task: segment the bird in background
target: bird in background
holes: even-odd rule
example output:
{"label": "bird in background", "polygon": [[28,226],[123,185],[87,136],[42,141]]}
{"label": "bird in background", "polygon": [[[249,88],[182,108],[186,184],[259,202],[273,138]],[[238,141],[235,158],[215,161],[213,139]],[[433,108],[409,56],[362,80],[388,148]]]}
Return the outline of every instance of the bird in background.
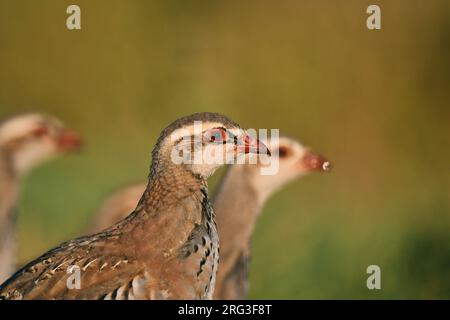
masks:
{"label": "bird in background", "polygon": [[[270,196],[289,182],[311,172],[329,171],[330,163],[322,157],[292,138],[282,137],[278,140],[267,141],[271,151],[271,162],[278,156],[279,166],[278,172],[274,175],[261,175],[260,168],[266,165],[259,161],[255,166],[250,164],[230,166],[221,180],[212,201],[217,221],[221,251],[214,298],[219,299],[246,299],[248,291],[248,267],[250,256],[251,239],[257,219],[260,215],[265,203]],[[91,230],[96,231],[103,230],[124,218],[135,208],[137,201],[145,190],[145,184],[140,183],[120,189],[107,198],[94,218]]]}
{"label": "bird in background", "polygon": [[[194,157],[205,150],[222,156],[222,159],[235,159],[249,153],[269,153],[265,145],[250,136],[236,123],[224,116],[213,113],[198,113],[177,120],[162,131],[152,152],[152,162],[147,186],[135,210],[128,217],[100,233],[82,237],[66,242],[44,254],[18,271],[0,287],[0,299],[212,299],[219,257],[219,243],[214,213],[208,197],[207,178],[226,162],[204,162],[174,161],[173,150]],[[80,271],[80,287],[73,288],[67,285],[69,275],[67,271],[75,269]],[[195,121],[201,121],[202,129],[200,133],[195,130]]]}
{"label": "bird in background", "polygon": [[278,141],[274,140],[267,142],[272,152],[272,159],[278,156],[279,168],[276,174],[262,175],[259,170],[268,164],[260,162],[255,165],[234,166],[229,168],[222,179],[213,199],[213,204],[217,217],[218,230],[221,241],[221,262],[217,277],[214,298],[223,300],[236,299],[242,300],[247,298],[249,288],[248,273],[251,251],[251,240],[257,220],[261,213],[265,204],[269,197],[289,182],[301,177],[311,172],[329,171],[330,167],[330,162],[292,138],[282,137]]}
{"label": "bird in background", "polygon": [[17,217],[17,205],[20,194],[21,185],[23,178],[30,170],[55,157],[68,152],[76,150],[81,146],[81,140],[77,133],[69,129],[60,121],[53,117],[34,113],[14,116],[0,122],[0,283],[7,279],[12,274],[16,267],[16,231],[15,224]]}

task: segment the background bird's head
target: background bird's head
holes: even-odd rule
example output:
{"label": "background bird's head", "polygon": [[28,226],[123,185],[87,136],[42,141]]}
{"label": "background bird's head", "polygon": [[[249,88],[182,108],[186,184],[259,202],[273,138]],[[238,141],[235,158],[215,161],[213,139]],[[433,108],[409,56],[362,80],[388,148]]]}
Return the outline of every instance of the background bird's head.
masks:
{"label": "background bird's head", "polygon": [[75,150],[81,146],[81,139],[75,132],[65,127],[63,123],[56,119],[51,117],[38,114],[24,114],[6,120],[0,124],[0,148],[6,152],[11,159],[14,169],[18,175],[22,175],[32,168],[53,157],[59,154]]}
{"label": "background bird's head", "polygon": [[274,192],[285,184],[310,172],[320,172],[330,170],[331,166],[330,162],[320,155],[317,154],[294,139],[282,136],[278,139],[267,140],[269,145],[272,155],[269,161],[278,161],[278,169],[275,174],[265,175],[261,175],[261,167],[270,165],[266,162],[258,162],[256,166],[246,166],[245,169],[252,172],[251,179],[252,185],[258,192],[267,196]]}
{"label": "background bird's head", "polygon": [[252,137],[236,123],[224,116],[216,113],[198,113],[179,119],[167,127],[161,134],[153,152],[153,158],[152,173],[154,174],[164,167],[175,165],[180,165],[195,174],[206,178],[213,174],[216,169],[225,164],[230,164],[237,163],[239,158],[241,158],[248,154],[271,154],[266,146],[256,139]]}

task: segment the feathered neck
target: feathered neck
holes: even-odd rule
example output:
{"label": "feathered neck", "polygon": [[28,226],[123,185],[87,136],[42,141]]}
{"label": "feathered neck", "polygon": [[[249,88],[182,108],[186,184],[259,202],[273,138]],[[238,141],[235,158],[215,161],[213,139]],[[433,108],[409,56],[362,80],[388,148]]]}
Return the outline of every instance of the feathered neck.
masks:
{"label": "feathered neck", "polygon": [[178,203],[182,200],[195,194],[203,190],[207,190],[207,183],[206,179],[199,175],[194,174],[182,165],[176,165],[172,163],[165,163],[163,166],[160,162],[159,165],[165,167],[156,169],[152,168],[147,187],[140,202],[143,211],[148,214],[151,215],[163,208],[172,206]]}
{"label": "feathered neck", "polygon": [[8,220],[12,218],[12,214],[15,208],[19,191],[19,183],[20,177],[15,173],[11,158],[4,152],[0,149],[0,227]]}
{"label": "feathered neck", "polygon": [[213,200],[213,206],[216,214],[220,237],[221,237],[221,252],[224,259],[228,255],[233,255],[233,252],[247,250],[250,243],[252,234],[258,217],[261,211],[262,203],[258,193],[251,184],[251,175],[255,173],[245,165],[236,165],[229,168],[224,177],[217,191]]}
{"label": "feathered neck", "polygon": [[19,182],[20,178],[14,172],[11,159],[7,157],[7,154],[0,149],[0,262],[0,283],[4,281],[12,272],[15,264],[15,239],[16,207],[19,194]]}
{"label": "feathered neck", "polygon": [[[125,219],[105,231],[108,234],[112,232],[122,232],[129,235],[140,254],[148,254],[152,255],[163,252],[166,257],[175,253],[180,244],[186,241],[194,226],[201,223],[204,219],[204,206],[209,202],[207,194],[207,185],[205,180],[180,166],[174,166],[158,171],[158,175],[150,175],[148,184],[134,212]],[[149,243],[156,244],[156,247],[149,247]]]}

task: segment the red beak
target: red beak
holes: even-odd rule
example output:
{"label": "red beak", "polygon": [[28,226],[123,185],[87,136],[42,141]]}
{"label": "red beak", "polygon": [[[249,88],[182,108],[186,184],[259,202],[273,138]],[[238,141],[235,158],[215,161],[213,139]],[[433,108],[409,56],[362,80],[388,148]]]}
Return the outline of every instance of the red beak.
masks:
{"label": "red beak", "polygon": [[242,138],[242,142],[238,145],[238,150],[246,154],[250,153],[271,155],[270,151],[264,143],[263,143],[259,140],[247,134]]}
{"label": "red beak", "polygon": [[62,129],[64,130],[61,130],[57,139],[57,143],[58,147],[61,151],[70,151],[79,150],[83,143],[82,140],[79,135],[75,132],[71,130],[67,129]]}
{"label": "red beak", "polygon": [[331,163],[323,157],[310,151],[307,151],[303,157],[301,161],[303,166],[309,170],[314,171],[329,171],[331,168]]}

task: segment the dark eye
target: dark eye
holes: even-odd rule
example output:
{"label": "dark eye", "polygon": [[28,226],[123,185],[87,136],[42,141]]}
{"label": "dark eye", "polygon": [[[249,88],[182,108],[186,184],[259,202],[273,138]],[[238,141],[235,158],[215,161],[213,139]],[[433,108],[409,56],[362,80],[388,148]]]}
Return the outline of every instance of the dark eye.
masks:
{"label": "dark eye", "polygon": [[44,127],[41,127],[34,129],[31,133],[34,137],[39,138],[40,138],[47,135],[49,133],[48,128]]}
{"label": "dark eye", "polygon": [[281,146],[278,150],[279,158],[285,158],[289,156],[290,152],[289,148]]}
{"label": "dark eye", "polygon": [[224,129],[218,128],[219,129],[214,129],[208,132],[208,134],[207,134],[209,142],[220,143],[224,143],[222,142],[226,141],[226,132]]}

